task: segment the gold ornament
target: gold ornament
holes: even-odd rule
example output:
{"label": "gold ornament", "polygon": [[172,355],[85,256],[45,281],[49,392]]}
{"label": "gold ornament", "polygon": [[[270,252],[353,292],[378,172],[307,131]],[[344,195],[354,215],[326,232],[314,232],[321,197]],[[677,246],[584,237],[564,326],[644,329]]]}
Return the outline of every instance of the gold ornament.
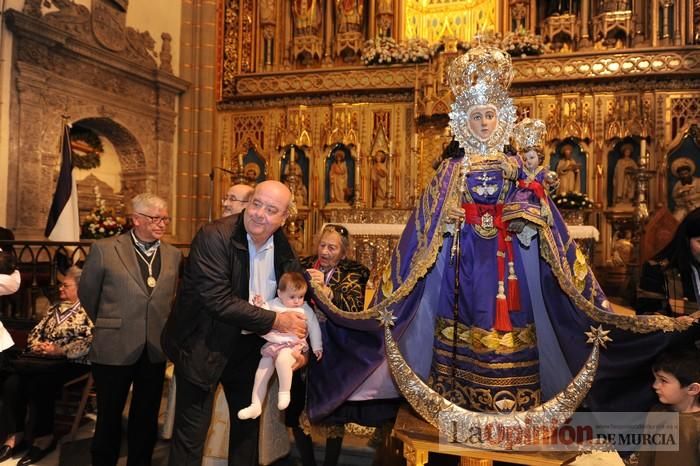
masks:
{"label": "gold ornament", "polygon": [[509,450],[534,443],[549,436],[552,431],[564,423],[576,410],[583,401],[591,387],[598,367],[600,348],[610,339],[600,325],[586,333],[589,342],[593,343],[593,348],[583,367],[565,389],[543,404],[529,410],[507,414],[494,414],[471,411],[460,407],[442,397],[421,380],[407,363],[400,352],[388,326],[385,326],[384,332],[387,360],[394,379],[401,392],[418,414],[435,427],[452,442],[457,442],[467,447],[496,450]]}

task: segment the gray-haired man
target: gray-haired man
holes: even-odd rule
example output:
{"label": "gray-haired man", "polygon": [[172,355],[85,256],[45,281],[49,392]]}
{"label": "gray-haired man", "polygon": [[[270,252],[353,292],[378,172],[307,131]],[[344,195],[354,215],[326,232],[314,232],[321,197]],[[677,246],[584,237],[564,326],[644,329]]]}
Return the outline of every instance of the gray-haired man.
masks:
{"label": "gray-haired man", "polygon": [[157,434],[157,423],[163,384],[166,358],[160,346],[160,335],[171,310],[175,294],[181,255],[180,250],[160,241],[170,221],[166,201],[154,195],[145,193],[136,196],[132,201],[132,215],[133,229],[125,234],[95,242],[86,261],[79,290],[80,300],[94,323],[94,338],[89,356],[96,385],[98,415],[92,446],[92,465],[97,466],[113,466],[117,464],[121,440],[121,416],[130,387],[133,382],[133,393],[128,420],[128,466],[150,465]]}

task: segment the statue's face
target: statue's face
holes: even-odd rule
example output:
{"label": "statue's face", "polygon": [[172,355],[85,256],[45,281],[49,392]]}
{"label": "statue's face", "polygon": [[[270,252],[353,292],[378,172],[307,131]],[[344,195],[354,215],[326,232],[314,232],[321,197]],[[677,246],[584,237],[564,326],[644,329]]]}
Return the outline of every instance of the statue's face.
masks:
{"label": "statue's face", "polygon": [[572,155],[572,150],[573,150],[572,146],[568,145],[564,145],[566,146],[562,147],[562,156],[566,159],[571,159]]}
{"label": "statue's face", "polygon": [[690,168],[685,166],[680,168],[677,171],[679,179],[686,181],[688,180],[692,180],[692,176]]}
{"label": "statue's face", "polygon": [[538,153],[534,150],[529,150],[524,154],[524,158],[525,164],[528,168],[532,170],[538,167],[539,165],[539,157]]}
{"label": "statue's face", "polygon": [[341,162],[343,161],[345,156],[344,152],[340,151],[337,151],[335,154],[335,159],[337,162]]}
{"label": "statue's face", "polygon": [[470,132],[478,139],[483,142],[487,141],[492,135],[498,124],[498,113],[497,108],[493,105],[479,105],[472,107],[468,114],[468,121]]}

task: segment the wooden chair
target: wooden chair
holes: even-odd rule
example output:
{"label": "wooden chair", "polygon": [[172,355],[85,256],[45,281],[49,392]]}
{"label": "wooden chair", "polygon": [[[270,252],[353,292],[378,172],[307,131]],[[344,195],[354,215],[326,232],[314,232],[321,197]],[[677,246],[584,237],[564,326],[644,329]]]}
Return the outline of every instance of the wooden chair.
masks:
{"label": "wooden chair", "polygon": [[[62,401],[64,405],[75,407],[74,414],[71,421],[66,423],[71,426],[69,433],[67,434],[69,437],[69,441],[74,441],[82,419],[85,413],[85,409],[93,388],[94,382],[91,371],[65,383],[63,387],[64,389],[63,399]],[[82,383],[84,383],[80,398],[77,403],[69,401],[67,393],[73,386],[78,386]]]}

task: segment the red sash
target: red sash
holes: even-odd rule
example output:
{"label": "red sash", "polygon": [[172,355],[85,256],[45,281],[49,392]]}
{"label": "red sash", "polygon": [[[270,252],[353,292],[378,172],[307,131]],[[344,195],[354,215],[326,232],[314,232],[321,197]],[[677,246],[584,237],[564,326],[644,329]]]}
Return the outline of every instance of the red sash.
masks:
{"label": "red sash", "polygon": [[[512,331],[512,325],[509,315],[509,311],[520,311],[519,288],[514,268],[513,258],[512,241],[511,237],[507,230],[507,222],[504,223],[502,215],[503,211],[503,204],[487,204],[465,203],[462,206],[465,212],[465,222],[472,225],[479,225],[485,228],[494,228],[498,230],[498,248],[497,255],[498,289],[496,297],[496,310],[493,329],[506,332]],[[508,286],[508,294],[505,293],[505,271],[506,261],[509,267]]]}

